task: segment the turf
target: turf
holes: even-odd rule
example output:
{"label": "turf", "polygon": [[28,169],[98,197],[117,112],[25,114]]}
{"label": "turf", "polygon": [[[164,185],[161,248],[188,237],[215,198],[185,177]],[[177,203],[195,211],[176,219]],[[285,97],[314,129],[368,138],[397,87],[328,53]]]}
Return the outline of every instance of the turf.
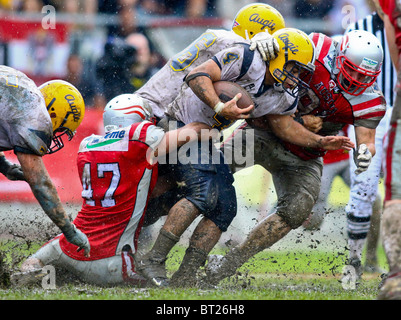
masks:
{"label": "turf", "polygon": [[[341,281],[341,273],[345,260],[345,254],[314,250],[298,251],[273,251],[265,250],[240,268],[238,274],[221,282],[218,288],[210,289],[189,288],[185,289],[119,287],[105,288],[84,284],[77,281],[58,284],[56,290],[42,289],[40,285],[26,288],[9,288],[0,290],[0,299],[7,300],[142,300],[256,300],[374,300],[378,292],[378,286],[381,280],[380,274],[364,274],[361,282],[352,290],[348,287],[344,287]],[[167,266],[170,275],[176,270],[183,256],[184,248],[178,247],[170,254]],[[21,247],[21,255],[15,254],[19,247],[17,243],[12,244],[8,243],[2,249],[13,249],[14,255],[19,257],[26,256],[37,248],[36,244],[31,244],[29,249]],[[386,266],[381,248],[378,253],[381,265],[385,270]],[[219,250],[215,250],[215,253],[224,253]],[[8,254],[8,261],[12,258]]]}

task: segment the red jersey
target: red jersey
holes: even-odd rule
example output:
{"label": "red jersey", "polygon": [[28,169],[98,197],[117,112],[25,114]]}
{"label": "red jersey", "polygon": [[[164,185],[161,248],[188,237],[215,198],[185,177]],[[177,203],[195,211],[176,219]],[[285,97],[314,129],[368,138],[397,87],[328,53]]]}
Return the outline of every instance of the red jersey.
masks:
{"label": "red jersey", "polygon": [[[326,154],[324,155],[323,160],[324,164],[328,164],[335,163],[341,161],[348,160],[349,158],[349,151],[347,150],[339,149],[337,150],[328,150]],[[346,125],[346,126],[342,128],[338,135],[347,136],[348,136],[348,129],[349,125]]]}
{"label": "red jersey", "polygon": [[157,180],[157,164],[150,164],[146,157],[150,147],[154,149],[164,136],[164,131],[160,128],[147,121],[110,132],[103,136],[93,135],[84,139],[81,143],[77,161],[79,174],[83,188],[82,195],[84,200],[82,207],[74,221],[75,226],[86,234],[91,246],[90,258],[84,257],[83,250],[77,253],[77,247],[66,240],[63,234],[60,238],[60,245],[63,252],[70,257],[77,260],[95,260],[110,257],[121,253],[122,246],[128,244],[134,252],[137,247],[137,241],[142,225],[144,215],[148,201]]}
{"label": "red jersey", "polygon": [[401,19],[401,1],[399,0],[379,0],[380,5],[383,11],[389,18],[391,22],[395,29],[395,38],[397,46],[400,52],[401,52],[401,22],[396,21]]}
{"label": "red jersey", "polygon": [[[382,93],[378,90],[376,85],[370,87],[362,94],[358,96],[353,96],[342,91],[338,86],[336,82],[336,71],[335,59],[338,54],[338,43],[334,41],[329,37],[320,33],[312,33],[310,36],[316,47],[316,52],[315,71],[310,84],[310,88],[306,94],[300,98],[298,106],[298,111],[300,115],[311,114],[323,118],[323,127],[319,134],[324,136],[329,135],[336,135],[341,128],[346,124],[350,124],[375,129],[384,115],[385,115],[386,103]],[[309,148],[300,147],[290,143],[285,143],[285,147],[305,161],[322,156],[327,152],[323,149]]]}

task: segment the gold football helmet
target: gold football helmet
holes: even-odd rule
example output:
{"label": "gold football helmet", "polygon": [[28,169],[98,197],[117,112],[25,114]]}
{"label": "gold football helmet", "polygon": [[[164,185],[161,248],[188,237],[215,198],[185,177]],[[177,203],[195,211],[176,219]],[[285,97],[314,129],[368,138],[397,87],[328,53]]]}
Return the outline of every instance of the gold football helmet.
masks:
{"label": "gold football helmet", "polygon": [[233,22],[232,29],[236,34],[248,40],[258,33],[263,32],[267,32],[272,34],[276,31],[285,27],[285,23],[284,19],[278,10],[269,5],[262,3],[254,3],[245,6],[239,10],[235,17]]}
{"label": "gold football helmet", "polygon": [[[273,60],[269,61],[269,70],[275,80],[282,84],[284,90],[293,96],[302,95],[306,89],[307,90],[315,68],[314,64],[315,60],[315,47],[311,39],[303,32],[294,28],[284,28],[275,32],[273,36],[278,42],[280,49],[277,57]],[[288,78],[294,86],[287,88],[284,84]]]}
{"label": "gold football helmet", "polygon": [[78,126],[79,126],[83,119],[85,112],[85,106],[83,98],[79,91],[71,84],[62,80],[53,80],[42,84],[39,88],[44,98],[46,106],[52,122],[53,128],[53,143],[50,147],[48,153],[53,153],[61,149],[64,145],[61,137],[65,134],[68,136],[68,140],[72,139]]}

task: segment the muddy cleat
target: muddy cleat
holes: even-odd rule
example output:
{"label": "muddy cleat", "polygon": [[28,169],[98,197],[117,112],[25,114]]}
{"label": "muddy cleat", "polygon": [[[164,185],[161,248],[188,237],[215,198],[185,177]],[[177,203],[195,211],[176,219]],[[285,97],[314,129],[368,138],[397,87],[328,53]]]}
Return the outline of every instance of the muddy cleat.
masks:
{"label": "muddy cleat", "polygon": [[152,257],[148,254],[145,254],[141,259],[137,260],[136,265],[136,271],[141,275],[147,279],[151,285],[158,287],[166,287],[169,285],[169,281],[167,277],[165,264],[166,258],[160,259]]}
{"label": "muddy cleat", "polygon": [[380,289],[379,292],[377,299],[380,300],[401,300],[401,277],[400,275],[392,277],[389,277],[385,279],[383,284]]}
{"label": "muddy cleat", "polygon": [[222,280],[235,274],[238,267],[240,267],[243,263],[239,264],[239,260],[236,253],[236,249],[231,249],[225,256],[217,255],[211,255],[208,260],[208,263],[205,269],[207,275],[205,281],[212,285],[216,285]]}
{"label": "muddy cleat", "polygon": [[359,282],[362,276],[362,265],[360,260],[356,258],[352,258],[348,260],[347,260],[342,273],[343,273],[341,281],[348,289],[355,289]]}
{"label": "muddy cleat", "polygon": [[208,262],[206,267],[205,269],[206,273],[208,276],[213,274],[218,273],[218,271],[222,264],[222,261],[224,257],[223,255],[210,255],[208,258]]}
{"label": "muddy cleat", "polygon": [[11,284],[18,287],[27,286],[37,284],[39,284],[42,279],[47,273],[41,268],[37,269],[33,269],[28,271],[20,272],[12,274],[10,280],[11,280]]}

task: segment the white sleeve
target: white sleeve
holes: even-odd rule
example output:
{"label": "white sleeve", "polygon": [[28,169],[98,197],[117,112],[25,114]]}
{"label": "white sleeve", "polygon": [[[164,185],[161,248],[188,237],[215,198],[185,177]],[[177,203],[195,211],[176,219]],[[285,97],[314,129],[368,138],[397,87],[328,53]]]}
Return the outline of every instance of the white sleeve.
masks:
{"label": "white sleeve", "polygon": [[146,140],[145,143],[149,145],[152,149],[154,149],[159,145],[163,138],[165,134],[164,130],[158,126],[152,125],[147,128]]}

